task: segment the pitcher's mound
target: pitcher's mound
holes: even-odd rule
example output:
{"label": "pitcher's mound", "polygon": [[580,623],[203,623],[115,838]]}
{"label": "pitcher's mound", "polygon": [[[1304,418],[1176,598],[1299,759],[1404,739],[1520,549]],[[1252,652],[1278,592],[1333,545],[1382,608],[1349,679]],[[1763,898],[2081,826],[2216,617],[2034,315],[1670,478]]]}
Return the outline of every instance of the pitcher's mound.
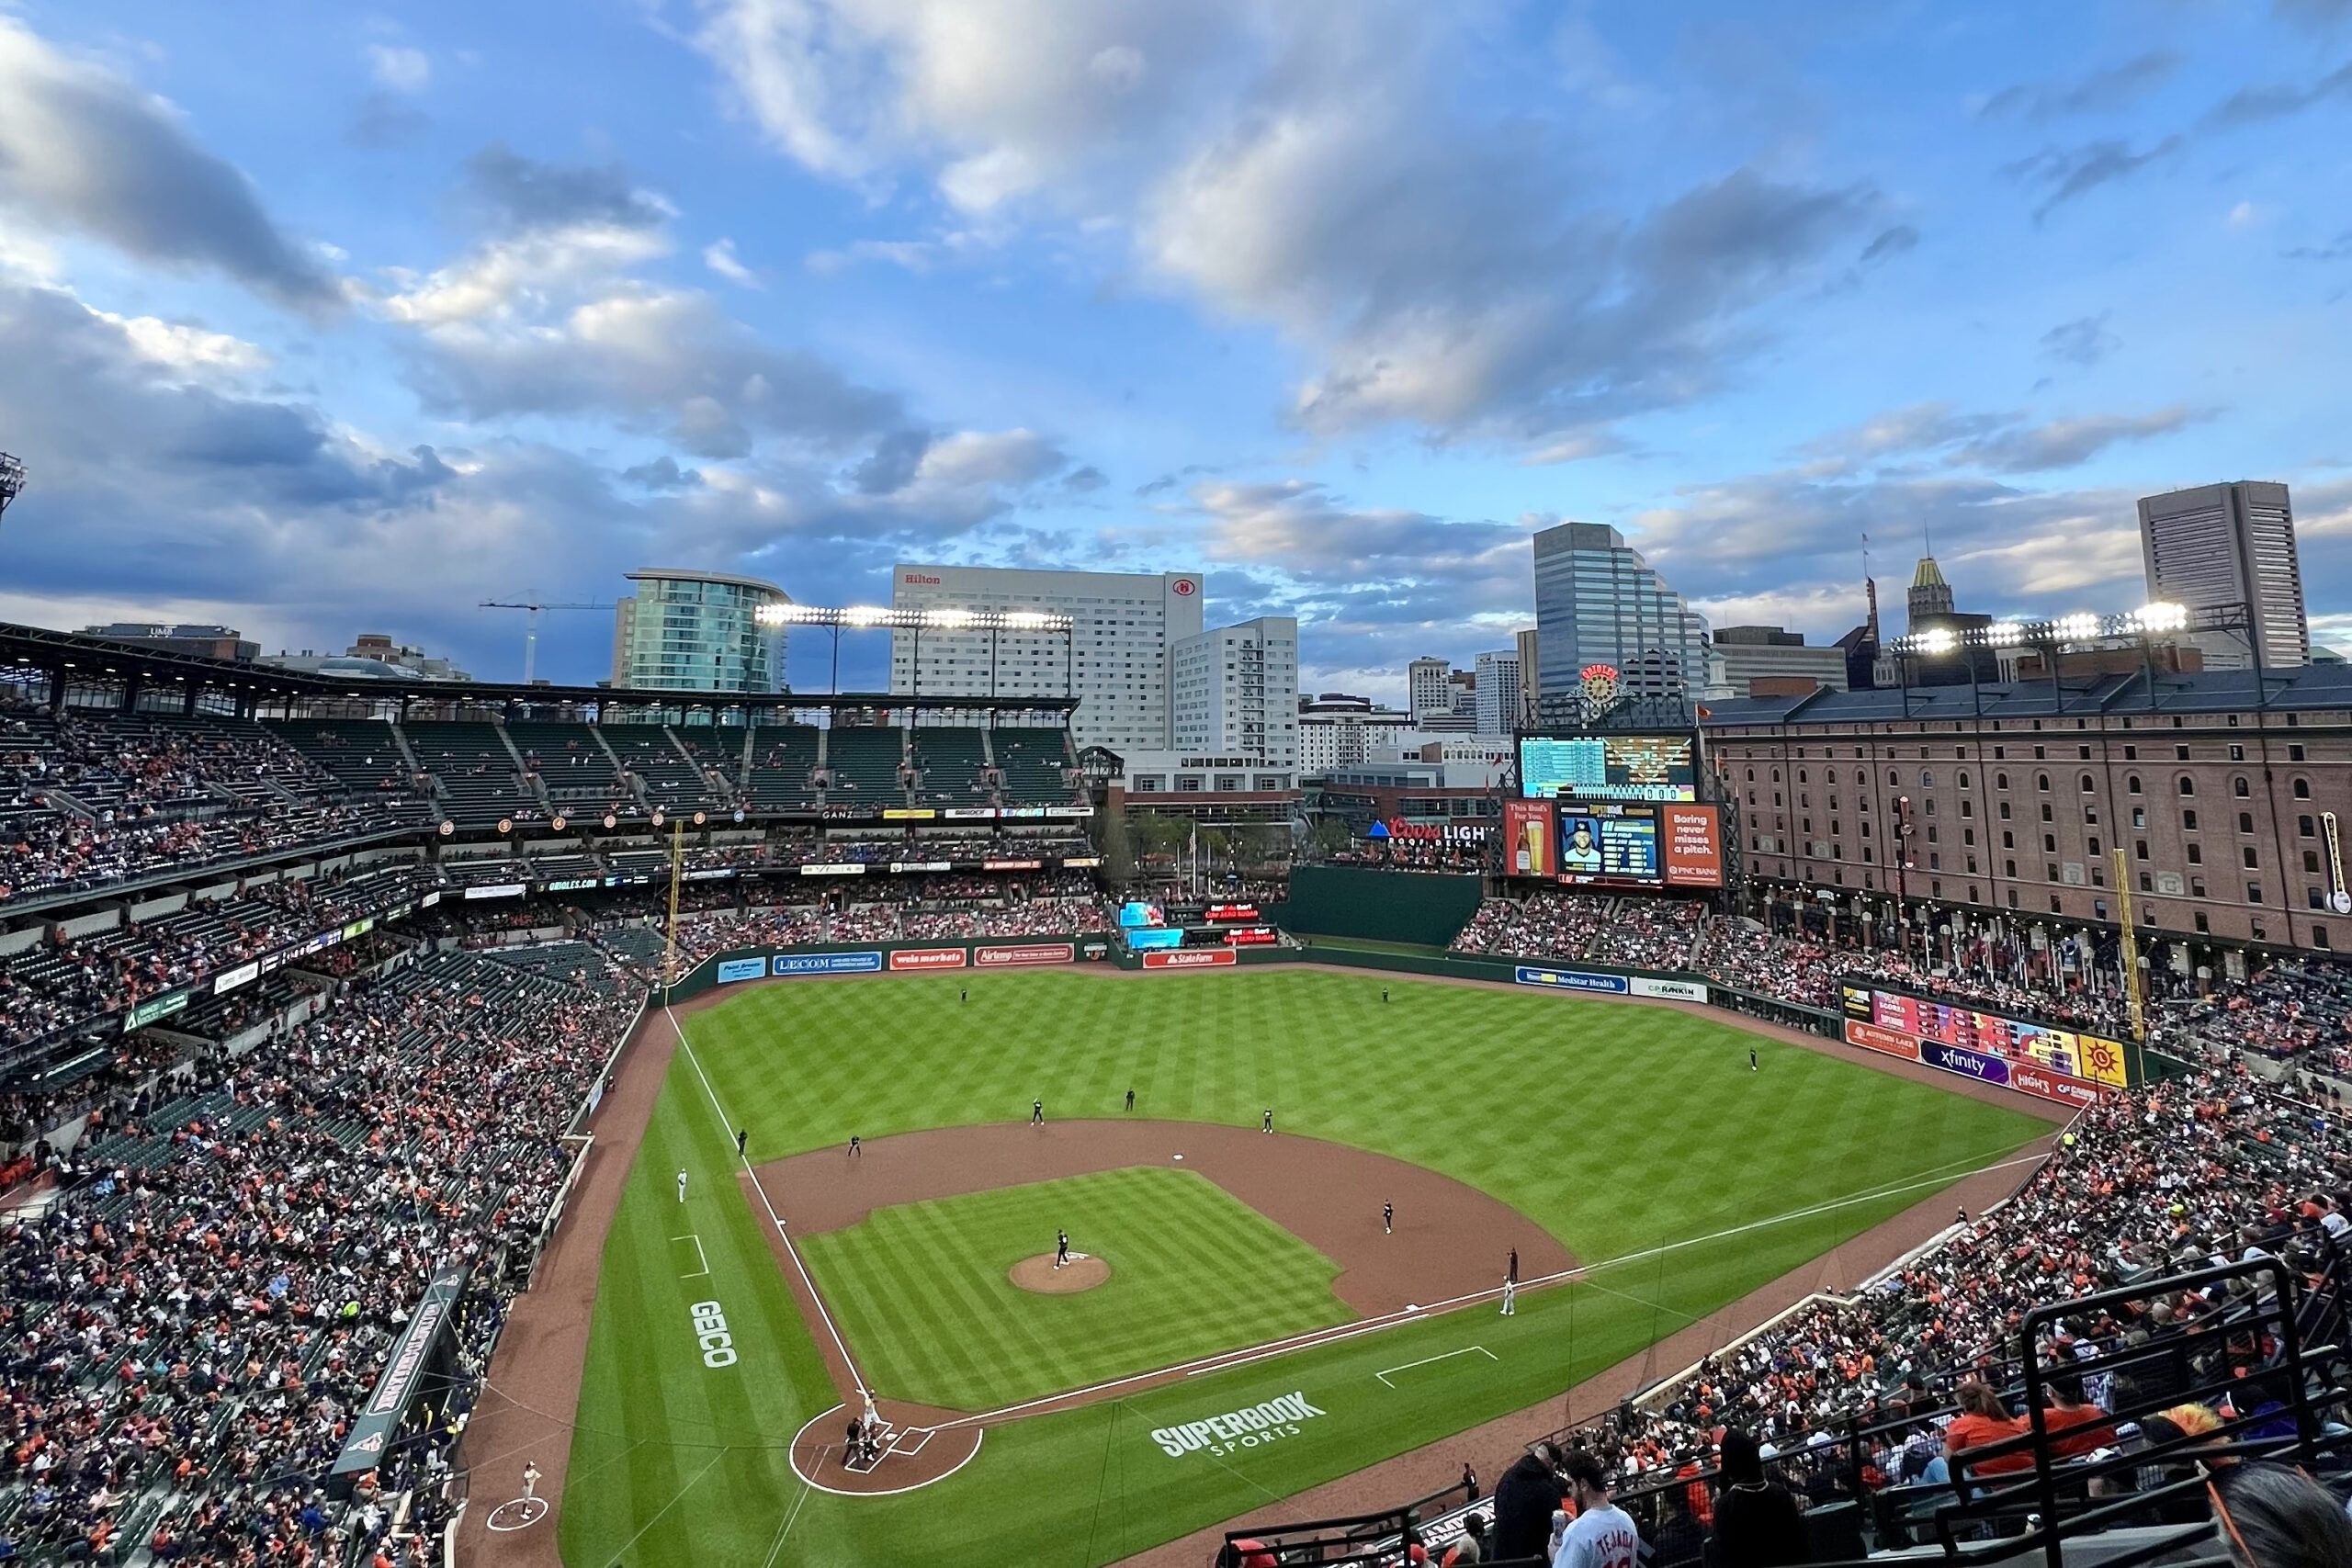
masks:
{"label": "pitcher's mound", "polygon": [[1112,1271],[1107,1262],[1097,1257],[1074,1254],[1069,1262],[1056,1269],[1054,1254],[1043,1254],[1019,1261],[1009,1270],[1008,1277],[1017,1287],[1035,1292],[1052,1294],[1073,1293],[1099,1286],[1109,1279]]}

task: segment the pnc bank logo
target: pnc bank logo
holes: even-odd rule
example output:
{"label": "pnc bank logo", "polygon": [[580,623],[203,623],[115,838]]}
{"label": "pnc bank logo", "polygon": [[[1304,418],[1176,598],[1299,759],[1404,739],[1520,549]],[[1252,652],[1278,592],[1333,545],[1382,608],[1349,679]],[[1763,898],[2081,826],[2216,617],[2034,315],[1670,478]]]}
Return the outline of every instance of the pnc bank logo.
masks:
{"label": "pnc bank logo", "polygon": [[1197,586],[1192,580],[1179,579],[1172,585],[1172,591],[1178,597],[1188,597],[1195,593]]}
{"label": "pnc bank logo", "polygon": [[939,576],[911,572],[902,574],[902,581],[907,584],[942,586],[942,580]]}

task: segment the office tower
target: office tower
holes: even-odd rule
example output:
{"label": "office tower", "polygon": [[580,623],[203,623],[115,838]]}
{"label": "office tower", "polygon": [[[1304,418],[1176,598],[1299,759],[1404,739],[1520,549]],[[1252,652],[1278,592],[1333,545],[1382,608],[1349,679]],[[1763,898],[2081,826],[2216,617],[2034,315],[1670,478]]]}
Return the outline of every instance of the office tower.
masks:
{"label": "office tower", "polygon": [[1476,733],[1486,736],[1512,733],[1517,728],[1517,705],[1521,683],[1521,670],[1517,649],[1478,653],[1475,662],[1475,696]]}
{"label": "office tower", "polygon": [[1692,688],[1705,680],[1709,632],[1704,619],[1654,571],[1612,526],[1568,522],[1533,535],[1534,580],[1540,656],[1539,698],[1545,724],[1573,723],[1585,669],[1601,664],[1617,671],[1619,692],[1666,708],[1688,704]]}
{"label": "office tower", "polygon": [[[2210,485],[2142,498],[2137,503],[2149,600],[2177,603],[2194,611],[2244,605],[2259,645],[2259,662],[2266,668],[2296,667],[2310,662],[2310,640],[2289,488],[2277,482],[2242,481]],[[2208,669],[2242,668],[2253,661],[2246,633],[2211,632],[2188,638],[2203,650]]]}

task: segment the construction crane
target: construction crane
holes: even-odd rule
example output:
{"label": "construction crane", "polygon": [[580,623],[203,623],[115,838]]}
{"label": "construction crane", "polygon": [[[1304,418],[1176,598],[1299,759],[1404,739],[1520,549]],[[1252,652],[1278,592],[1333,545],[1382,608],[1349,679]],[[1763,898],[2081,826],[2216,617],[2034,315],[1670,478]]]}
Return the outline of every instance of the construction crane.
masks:
{"label": "construction crane", "polygon": [[528,611],[523,679],[525,685],[532,684],[534,677],[540,614],[546,610],[593,610],[602,607],[594,602],[514,602],[482,601],[479,607],[515,609]]}

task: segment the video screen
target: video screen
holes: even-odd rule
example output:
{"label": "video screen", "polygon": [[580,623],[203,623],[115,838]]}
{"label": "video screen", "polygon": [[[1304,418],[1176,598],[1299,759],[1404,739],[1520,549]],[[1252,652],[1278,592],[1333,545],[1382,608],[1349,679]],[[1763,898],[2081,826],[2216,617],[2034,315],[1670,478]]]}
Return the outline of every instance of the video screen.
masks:
{"label": "video screen", "polygon": [[1507,801],[1505,809],[1506,875],[1569,884],[1646,889],[1718,888],[1724,886],[1720,817],[1713,805],[1559,801]]}
{"label": "video screen", "polygon": [[1697,800],[1692,739],[1688,734],[1525,737],[1520,740],[1520,773],[1522,796],[1532,799],[1688,803]]}

